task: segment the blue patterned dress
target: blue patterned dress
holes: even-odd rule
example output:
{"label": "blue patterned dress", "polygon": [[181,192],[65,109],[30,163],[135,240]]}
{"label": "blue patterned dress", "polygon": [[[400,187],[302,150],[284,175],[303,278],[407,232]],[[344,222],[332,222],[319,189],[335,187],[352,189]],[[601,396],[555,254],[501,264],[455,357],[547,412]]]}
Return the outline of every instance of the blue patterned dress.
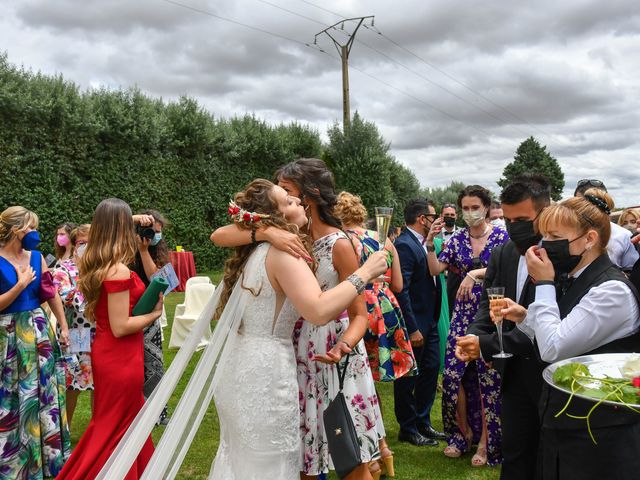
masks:
{"label": "blue patterned dress", "polygon": [[[447,342],[443,377],[442,410],[444,429],[448,444],[456,447],[463,452],[469,447],[456,420],[456,413],[459,389],[461,382],[464,387],[467,401],[467,419],[473,433],[473,443],[478,443],[482,430],[482,418],[483,412],[486,420],[488,433],[487,444],[488,465],[495,465],[501,463],[501,435],[500,414],[501,402],[499,373],[481,360],[465,363],[455,358],[456,337],[465,335],[468,327],[474,319],[478,308],[482,290],[482,285],[474,285],[471,300],[455,301]],[[489,235],[484,249],[474,261],[471,241],[468,228],[458,230],[444,246],[439,256],[439,260],[448,264],[450,270],[459,270],[462,277],[471,270],[487,267],[492,250],[496,247],[508,241],[507,231],[495,226]]]}
{"label": "blue patterned dress", "polygon": [[[65,398],[66,388],[64,367],[60,349],[52,327],[40,305],[39,296],[42,260],[40,252],[32,250],[30,264],[36,274],[35,280],[23,290],[9,306],[0,312],[0,479],[39,480],[56,476],[70,455],[70,440],[66,417]],[[6,293],[16,284],[17,276],[15,269],[4,257],[0,257],[0,294]]]}

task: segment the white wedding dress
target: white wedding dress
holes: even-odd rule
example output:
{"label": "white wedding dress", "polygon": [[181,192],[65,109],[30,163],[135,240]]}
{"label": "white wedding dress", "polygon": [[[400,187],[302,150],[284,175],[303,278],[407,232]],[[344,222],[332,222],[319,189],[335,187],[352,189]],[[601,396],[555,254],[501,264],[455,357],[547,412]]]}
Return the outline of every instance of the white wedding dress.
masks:
{"label": "white wedding dress", "polygon": [[[208,478],[217,480],[298,480],[302,464],[298,386],[292,336],[295,323],[299,316],[287,299],[276,296],[266,273],[265,261],[270,245],[265,243],[258,246],[249,258],[217,323],[209,344],[204,351],[143,475],[141,480],[174,480],[213,397],[217,408],[220,422],[220,444]],[[96,480],[109,480],[124,478],[155,424],[159,414],[178,384],[209,325],[223,290],[222,283],[205,307],[195,326],[158,385],[99,474]]]}
{"label": "white wedding dress", "polygon": [[269,244],[261,244],[252,255],[260,257],[257,263],[256,279],[259,286],[255,297],[247,303],[233,350],[219,369],[220,381],[213,395],[220,422],[220,442],[210,478],[216,480],[238,480],[267,479],[298,480],[301,467],[301,442],[299,426],[298,387],[296,376],[296,364],[292,341],[292,331],[299,316],[287,298],[279,306],[277,296],[269,281],[265,267],[265,258],[269,248]]}

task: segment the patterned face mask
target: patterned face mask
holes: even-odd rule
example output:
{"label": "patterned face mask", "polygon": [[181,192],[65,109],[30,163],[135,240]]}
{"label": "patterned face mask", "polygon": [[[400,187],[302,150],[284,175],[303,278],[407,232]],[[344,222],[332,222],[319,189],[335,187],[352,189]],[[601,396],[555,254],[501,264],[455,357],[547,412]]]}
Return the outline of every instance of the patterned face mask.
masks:
{"label": "patterned face mask", "polygon": [[479,225],[485,220],[486,216],[486,212],[485,208],[480,210],[472,211],[467,211],[463,212],[463,219],[469,227],[474,227]]}

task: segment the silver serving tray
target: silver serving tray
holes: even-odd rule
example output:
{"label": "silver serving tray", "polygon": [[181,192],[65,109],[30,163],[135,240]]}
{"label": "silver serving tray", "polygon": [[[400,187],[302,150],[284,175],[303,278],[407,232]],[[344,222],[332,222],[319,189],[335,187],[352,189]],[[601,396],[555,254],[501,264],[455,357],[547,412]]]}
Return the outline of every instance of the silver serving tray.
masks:
{"label": "silver serving tray", "polygon": [[[580,363],[588,367],[593,377],[607,376],[618,378],[623,378],[621,370],[626,361],[635,354],[629,353],[617,353],[613,354],[600,354],[575,357],[556,362],[546,367],[543,371],[543,378],[550,386],[571,395],[571,390],[562,386],[556,385],[553,381],[553,374],[557,368],[572,362]],[[598,402],[598,399],[579,393],[575,393],[574,396],[594,402]],[[602,403],[619,406],[623,404],[610,400],[603,400]],[[640,403],[628,403],[629,406],[640,409]],[[584,384],[588,387],[591,384]]]}

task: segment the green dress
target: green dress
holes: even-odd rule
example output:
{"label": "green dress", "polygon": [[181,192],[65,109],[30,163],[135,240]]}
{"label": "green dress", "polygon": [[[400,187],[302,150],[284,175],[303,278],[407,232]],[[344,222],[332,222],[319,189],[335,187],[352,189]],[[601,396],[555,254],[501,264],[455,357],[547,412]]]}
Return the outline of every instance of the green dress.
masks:
{"label": "green dress", "polygon": [[[442,297],[440,315],[438,323],[438,331],[440,343],[440,372],[442,372],[444,367],[444,360],[446,348],[446,344],[450,325],[450,317],[448,303],[445,274],[443,272],[439,274],[440,283],[442,286]],[[439,255],[442,249],[443,238],[434,238],[434,244],[436,251],[436,255]]]}

